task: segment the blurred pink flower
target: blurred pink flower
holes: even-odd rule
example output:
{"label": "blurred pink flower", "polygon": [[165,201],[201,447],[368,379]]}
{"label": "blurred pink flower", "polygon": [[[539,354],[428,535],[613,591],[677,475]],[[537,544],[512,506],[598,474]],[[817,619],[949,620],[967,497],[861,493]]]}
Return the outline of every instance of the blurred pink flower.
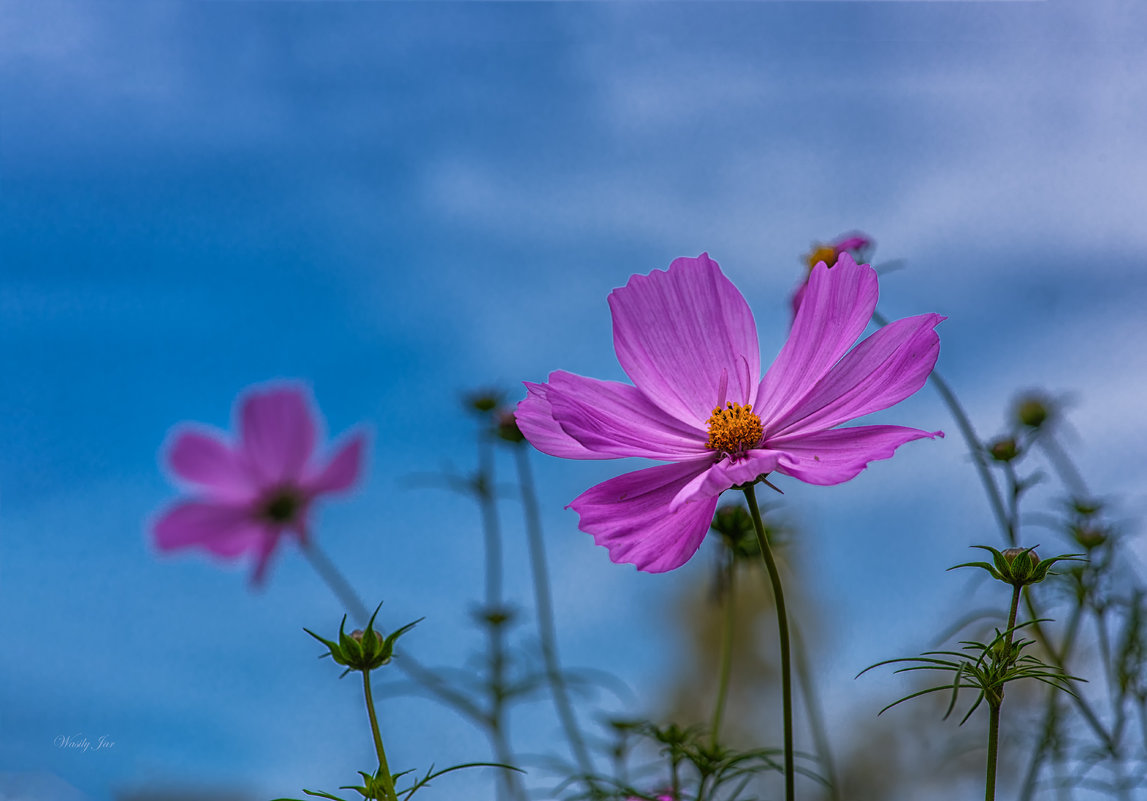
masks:
{"label": "blurred pink flower", "polygon": [[939,339],[933,329],[944,317],[931,313],[892,322],[852,348],[872,317],[878,294],[876,271],[843,253],[833,270],[820,263],[811,273],[807,297],[797,314],[787,342],[762,379],[756,326],[746,301],[707,254],[674,260],[668,270],[635,277],[609,295],[617,358],[634,385],[588,378],[561,371],[550,374],[548,384],[526,383],[528,396],[517,405],[516,416],[521,432],[537,449],[555,456],[580,459],[642,457],[671,462],[618,476],[587,490],[570,504],[580,515],[580,528],[609,550],[611,559],[651,572],[669,571],[685,563],[705,539],[721,492],[775,471],[812,484],[832,485],[854,478],[870,461],[889,458],[900,444],[941,433],[889,425],[837,428],[840,424],[899,402],[923,386],[938,356]]}
{"label": "blurred pink flower", "polygon": [[847,254],[857,261],[863,261],[862,256],[874,243],[872,239],[860,232],[853,232],[839,237],[830,244],[815,244],[812,250],[805,257],[808,268],[808,272],[791,297],[791,306],[794,317],[805,294],[809,275],[816,265],[822,262],[829,268],[834,267],[841,255]]}
{"label": "blurred pink flower", "polygon": [[166,450],[166,461],[176,481],[187,486],[193,497],[174,504],[154,523],[153,538],[160,552],[197,547],[229,560],[251,552],[255,564],[252,581],[257,584],[264,576],[270,557],[284,535],[292,535],[304,546],[309,533],[308,519],[312,501],[321,495],[350,489],[360,475],[366,436],[360,432],[348,437],[328,460],[313,459],[321,419],[312,407],[308,393],[300,387],[287,385],[251,390],[240,401],[237,414],[238,439],[233,442],[224,432],[201,426],[177,428]]}

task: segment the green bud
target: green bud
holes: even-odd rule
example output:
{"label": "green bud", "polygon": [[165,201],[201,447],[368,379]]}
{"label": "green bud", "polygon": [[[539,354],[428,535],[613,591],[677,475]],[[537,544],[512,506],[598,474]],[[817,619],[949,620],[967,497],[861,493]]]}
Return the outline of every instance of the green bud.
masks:
{"label": "green bud", "polygon": [[389,663],[394,654],[394,646],[398,638],[414,627],[421,619],[412,622],[385,637],[373,628],[374,621],[381,607],[380,603],[369,621],[366,630],[356,630],[349,634],[345,633],[346,615],[341,621],[337,642],[326,639],[307,629],[303,630],[327,647],[328,653],[321,655],[331,657],[335,663],[347,668],[343,675],[351,671],[370,671]]}
{"label": "green bud", "polygon": [[994,460],[1001,462],[1009,462],[1017,458],[1019,454],[1019,448],[1015,439],[1010,437],[1002,437],[988,444],[988,452]]}
{"label": "green bud", "polygon": [[976,545],[971,547],[989,551],[993,557],[993,563],[981,562],[964,563],[948,569],[955,569],[961,567],[978,567],[985,570],[995,579],[1013,586],[1018,587],[1041,582],[1046,578],[1053,564],[1062,560],[1076,560],[1082,554],[1070,554],[1057,556],[1041,561],[1033,548],[1011,548],[1001,551],[989,546]]}
{"label": "green bud", "polygon": [[1103,505],[1101,501],[1095,499],[1081,498],[1073,498],[1070,503],[1071,509],[1077,514],[1082,517],[1091,517],[1099,513],[1102,509]]}
{"label": "green bud", "polygon": [[1108,533],[1106,529],[1100,526],[1088,525],[1072,525],[1070,530],[1075,541],[1082,547],[1089,551],[1102,546],[1108,539]]}
{"label": "green bud", "polygon": [[502,404],[502,397],[500,392],[488,389],[483,389],[468,393],[464,397],[464,404],[469,410],[484,414],[491,412]]}
{"label": "green bud", "polygon": [[1051,416],[1053,411],[1051,403],[1045,396],[1038,394],[1033,394],[1020,398],[1016,407],[1016,416],[1021,424],[1030,428],[1037,429],[1044,425]]}
{"label": "green bud", "polygon": [[[717,510],[711,523],[711,530],[720,536],[723,545],[729,549],[735,559],[759,559],[760,549],[753,521],[748,511],[739,502],[721,505]],[[766,529],[766,536],[773,540],[772,532]]]}
{"label": "green bud", "polygon": [[519,444],[525,441],[525,438],[517,424],[514,412],[510,409],[504,409],[497,414],[496,431],[497,435],[502,439],[512,444]]}

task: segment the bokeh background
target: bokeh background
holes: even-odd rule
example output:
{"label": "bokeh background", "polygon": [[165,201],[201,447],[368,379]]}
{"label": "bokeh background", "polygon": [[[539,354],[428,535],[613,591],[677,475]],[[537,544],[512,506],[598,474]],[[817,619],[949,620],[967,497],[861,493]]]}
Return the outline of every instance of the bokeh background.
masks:
{"label": "bokeh background", "polygon": [[[175,496],[158,459],[170,427],[186,419],[229,427],[232,401],[247,385],[285,377],[308,382],[334,436],[362,422],[373,431],[369,473],[358,494],[322,505],[317,537],[389,627],[427,616],[405,641],[426,663],[461,664],[481,643],[467,608],[481,593],[481,540],[474,504],[410,478],[474,468],[474,428],[459,400],[474,387],[501,387],[511,400],[554,368],[619,380],[605,296],[631,276],[707,250],[742,290],[756,313],[766,365],[787,335],[789,297],[811,244],[857,228],[877,239],[876,263],[903,260],[882,279],[881,309],[889,316],[942,312],[940,365],[983,436],[1001,429],[1016,391],[1039,385],[1068,404],[1067,444],[1091,483],[1131,524],[1144,513],[1147,266],[1147,9],[1137,2],[550,3],[82,2],[0,0],[0,797],[28,801],[102,801],[181,788],[200,798],[296,796],[302,786],[334,789],[371,760],[357,689],[336,675],[301,628],[331,629],[343,610],[295,550],[283,551],[262,591],[251,591],[245,566],[220,566],[197,554],[160,558],[149,543],[148,523]],[[961,438],[929,388],[880,419],[950,433],[946,440],[913,443],[843,487],[817,488],[782,479],[784,516],[798,532],[790,558],[804,566],[806,613],[820,621],[814,669],[838,748],[898,723],[874,714],[905,686],[891,675],[852,676],[873,661],[917,652],[970,602],[968,578],[943,571],[998,538]],[[535,453],[565,662],[611,671],[642,692],[604,706],[653,715],[673,692],[687,658],[681,601],[705,586],[715,562],[708,546],[682,570],[652,577],[611,563],[562,507],[586,487],[633,465],[562,462]],[[423,697],[384,701],[391,765],[415,767],[487,758],[485,739]],[[516,506],[506,502],[509,595],[527,606],[530,592]],[[556,727],[541,704],[516,726],[524,751],[560,750]],[[473,774],[425,792],[441,798],[492,798],[490,776]],[[55,745],[59,736],[115,742],[84,754]]]}

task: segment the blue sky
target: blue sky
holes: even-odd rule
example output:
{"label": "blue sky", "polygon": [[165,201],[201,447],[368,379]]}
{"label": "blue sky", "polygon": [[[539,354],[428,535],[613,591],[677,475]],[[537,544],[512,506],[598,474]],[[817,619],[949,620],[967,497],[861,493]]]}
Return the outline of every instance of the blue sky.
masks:
{"label": "blue sky", "polygon": [[[0,454],[0,777],[55,774],[90,801],[154,782],[244,788],[260,797],[340,784],[366,761],[355,690],[334,677],[300,627],[331,627],[342,611],[296,553],[283,554],[264,592],[251,593],[243,568],[221,569],[198,556],[156,558],[145,525],[174,495],[156,459],[170,425],[189,419],[227,427],[233,398],[247,385],[280,377],[308,381],[335,435],[363,421],[373,430],[369,477],[359,494],[323,506],[319,537],[366,597],[383,600],[387,625],[428,616],[409,643],[426,662],[458,662],[477,639],[467,630],[467,602],[480,594],[478,518],[464,500],[404,487],[404,476],[473,463],[472,428],[457,411],[460,392],[483,384],[515,389],[556,369],[618,379],[605,296],[629,277],[708,250],[751,302],[767,364],[787,333],[787,300],[810,242],[858,228],[877,238],[878,261],[902,257],[908,265],[883,279],[881,308],[890,316],[942,312],[940,368],[961,393],[981,433],[995,432],[1016,389],[1036,385],[1073,398],[1071,449],[1091,480],[1131,520],[1144,513],[1144,306],[1147,301],[1147,53],[1147,14],[1136,2],[642,3],[100,3],[0,0]],[[866,721],[897,684],[850,678],[869,662],[917,649],[967,586],[942,570],[995,536],[960,439],[936,396],[927,390],[880,419],[952,433],[945,441],[914,443],[849,484],[824,490],[786,482],[786,507],[802,527],[801,558],[817,560],[817,597],[834,645],[819,670],[826,699]],[[612,565],[562,507],[583,489],[618,472],[618,464],[563,462],[537,457],[565,657],[655,688],[674,639],[666,603],[708,574],[704,558],[663,577]],[[388,701],[398,737],[391,762],[413,766],[483,757],[484,741],[421,698]],[[81,755],[53,746],[54,737],[79,733],[115,740],[115,747]],[[529,597],[520,547],[508,564],[512,595]],[[426,531],[427,508],[443,518]]]}

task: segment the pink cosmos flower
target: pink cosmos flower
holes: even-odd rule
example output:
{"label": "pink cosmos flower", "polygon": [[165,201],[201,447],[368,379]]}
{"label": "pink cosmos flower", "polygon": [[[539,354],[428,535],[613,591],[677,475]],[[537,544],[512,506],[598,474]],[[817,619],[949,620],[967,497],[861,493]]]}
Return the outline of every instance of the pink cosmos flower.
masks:
{"label": "pink cosmos flower", "polygon": [[930,313],[893,322],[852,348],[874,313],[878,292],[876,271],[843,253],[833,270],[820,263],[811,272],[806,299],[797,313],[788,340],[762,379],[756,326],[746,301],[708,255],[674,260],[668,270],[635,276],[609,296],[617,358],[634,385],[588,378],[561,371],[550,374],[548,384],[526,383],[528,395],[515,409],[520,430],[537,449],[554,456],[582,459],[641,457],[670,462],[615,477],[584,492],[569,505],[580,515],[580,528],[609,550],[612,561],[630,563],[647,572],[663,572],[683,565],[704,541],[721,492],[775,471],[811,484],[832,485],[852,479],[871,461],[888,458],[904,442],[943,434],[884,424],[841,428],[839,424],[898,403],[922,387],[938,358],[939,340],[934,328],[944,317]]}
{"label": "pink cosmos flower", "polygon": [[[815,244],[812,251],[805,256],[809,273],[822,261],[829,268],[834,267],[841,255],[847,254],[855,260],[860,258],[861,254],[869,250],[873,245],[873,240],[864,234],[857,232],[845,234],[828,244]],[[806,291],[808,282],[807,274],[805,278],[794,292],[791,299],[792,310],[794,317]]]}
{"label": "pink cosmos flower", "polygon": [[166,450],[167,463],[176,480],[188,487],[193,497],[174,504],[154,523],[153,538],[160,552],[197,547],[228,560],[251,552],[255,565],[252,582],[261,582],[272,554],[284,535],[292,536],[305,546],[309,531],[308,519],[312,501],[323,494],[351,489],[360,474],[366,435],[360,432],[347,438],[328,460],[316,460],[314,451],[321,418],[313,411],[308,393],[300,387],[288,385],[252,390],[242,398],[237,411],[238,439],[234,442],[221,431],[198,426],[176,430]]}

